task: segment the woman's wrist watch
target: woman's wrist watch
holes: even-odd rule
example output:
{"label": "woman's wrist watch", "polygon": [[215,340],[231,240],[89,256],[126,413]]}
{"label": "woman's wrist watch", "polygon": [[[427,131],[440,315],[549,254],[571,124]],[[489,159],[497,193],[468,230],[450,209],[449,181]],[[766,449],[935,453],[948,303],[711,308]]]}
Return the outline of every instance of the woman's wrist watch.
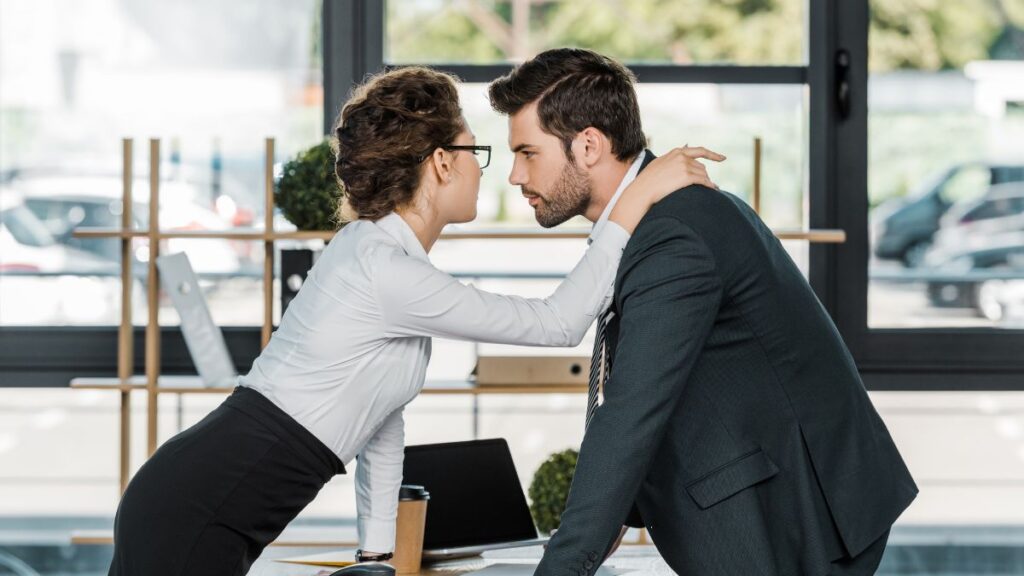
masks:
{"label": "woman's wrist watch", "polygon": [[358,549],[355,556],[357,562],[378,561],[385,561],[393,558],[393,552],[383,553],[365,553],[362,549]]}

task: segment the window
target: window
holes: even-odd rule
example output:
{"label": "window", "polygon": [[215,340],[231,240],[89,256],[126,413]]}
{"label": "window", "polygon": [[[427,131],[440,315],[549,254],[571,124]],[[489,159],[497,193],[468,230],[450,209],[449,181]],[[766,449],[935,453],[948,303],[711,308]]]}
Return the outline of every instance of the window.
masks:
{"label": "window", "polygon": [[[318,2],[261,3],[242,10],[233,2],[124,3],[51,1],[4,4],[0,114],[4,135],[0,156],[0,197],[17,214],[0,256],[0,284],[15,285],[18,293],[0,301],[0,324],[5,326],[114,325],[119,321],[119,244],[117,239],[83,240],[71,236],[78,226],[119,227],[121,211],[121,138],[135,137],[134,225],[148,227],[148,137],[161,138],[161,226],[167,229],[217,229],[254,226],[263,221],[263,139],[275,135],[280,159],[320,140],[323,115]],[[223,240],[176,240],[167,241],[167,251],[185,250],[208,290],[213,316],[224,325],[258,325],[261,250],[256,244]],[[145,287],[145,239],[136,240],[136,275],[140,291]],[[88,285],[102,295],[86,312],[73,294]],[[44,248],[25,237],[26,226],[41,227],[54,242]],[[258,27],[260,36],[223,32]],[[145,300],[141,299],[136,321],[145,321]]]}
{"label": "window", "polygon": [[521,61],[542,50],[569,45],[593,49],[626,62],[664,63],[677,65],[700,64],[789,65],[805,63],[805,0],[779,0],[768,2],[680,2],[676,0],[592,1],[577,0],[538,2],[511,0],[495,0],[464,2],[456,0],[392,0],[387,2],[385,60],[390,63],[490,64]]}
{"label": "window", "polygon": [[[696,6],[653,0],[578,2],[474,2],[390,0],[380,16],[385,22],[381,65],[427,64],[451,71],[467,82],[461,92],[462,104],[479,141],[495,146],[492,164],[483,175],[479,224],[498,222],[532,223],[532,214],[519,199],[519,191],[507,183],[511,156],[502,152],[507,143],[506,120],[490,111],[485,84],[508,70],[510,63],[521,61],[547,48],[569,45],[595,49],[629,63],[639,77],[638,93],[645,129],[654,153],[685,144],[703,145],[728,155],[725,166],[709,168],[718,185],[752,202],[754,138],[762,139],[762,214],[773,228],[810,227],[808,184],[810,176],[807,82],[806,63],[805,2],[801,0],[725,5],[708,2]],[[806,273],[810,273],[808,244],[800,241],[785,244]],[[769,32],[780,27],[792,31],[784,36]],[[365,9],[369,12],[377,10],[371,2]]]}
{"label": "window", "polygon": [[1018,79],[1024,75],[1024,55],[1017,42],[1024,14],[1013,2],[912,4],[877,0],[851,9],[839,29],[840,42],[849,46],[857,70],[851,73],[850,94],[859,95],[841,126],[836,150],[847,176],[836,184],[836,219],[849,235],[849,243],[836,253],[836,318],[868,381],[896,387],[1019,387],[1013,374],[1022,368],[1017,351],[1023,343],[1017,289],[1022,279],[1021,258],[1024,182],[1024,119],[1017,104],[1024,98]]}
{"label": "window", "polygon": [[[16,206],[34,228],[42,226],[55,243],[44,248],[29,246],[0,230],[0,386],[66,385],[71,376],[105,376],[115,373],[116,325],[120,316],[120,252],[117,240],[80,240],[71,235],[76,226],[117,226],[122,212],[121,138],[134,137],[134,215],[137,228],[148,227],[149,137],[161,138],[161,225],[166,228],[241,228],[262,226],[264,137],[275,136],[278,163],[320,140],[324,114],[319,0],[245,4],[224,1],[159,3],[46,1],[5,1],[0,26],[0,200],[4,210]],[[261,324],[261,245],[249,242],[174,239],[163,247],[168,251],[185,250],[200,275],[215,321],[225,326],[230,349],[242,365],[258,350],[258,334],[251,328]],[[138,325],[146,319],[146,239],[135,240],[133,316]],[[169,373],[193,370],[179,334],[172,328],[164,340],[164,366]],[[178,323],[172,305],[164,301],[160,318],[168,327]],[[141,338],[135,365],[142,367]],[[244,34],[238,30],[260,30],[260,34]]]}
{"label": "window", "polygon": [[[754,137],[762,139],[762,212],[771,225],[780,228],[799,228],[805,226],[805,198],[807,158],[807,121],[804,87],[797,85],[642,83],[637,88],[643,123],[651,148],[656,154],[685,144],[705,146],[725,154],[729,159],[722,165],[709,164],[709,173],[719,186],[750,201],[753,193]],[[532,209],[521,199],[519,188],[507,183],[513,157],[508,150],[507,119],[490,109],[486,83],[466,83],[461,86],[460,98],[468,122],[479,142],[493,146],[491,165],[482,173],[480,214],[475,224],[489,225],[500,222],[512,222],[524,225],[534,225]],[[581,219],[576,225],[588,225]]]}

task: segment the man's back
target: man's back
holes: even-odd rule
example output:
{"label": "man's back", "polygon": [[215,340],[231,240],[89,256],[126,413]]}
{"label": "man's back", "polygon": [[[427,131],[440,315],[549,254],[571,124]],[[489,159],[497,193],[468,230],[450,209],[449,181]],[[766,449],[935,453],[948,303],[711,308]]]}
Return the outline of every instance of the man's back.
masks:
{"label": "man's back", "polygon": [[[674,568],[713,574],[760,567],[755,574],[821,573],[832,559],[859,554],[886,530],[911,501],[917,490],[885,427],[870,402],[851,357],[826,311],[778,240],[747,205],[733,195],[693,185],[670,196],[651,209],[626,248],[616,286],[616,306],[622,322],[628,325],[631,306],[649,286],[664,282],[666,267],[693,268],[693,279],[676,284],[676,293],[661,291],[658,318],[675,330],[702,334],[701,343],[687,342],[676,351],[651,345],[622,348],[617,320],[608,327],[613,363],[657,372],[659,363],[688,369],[665,429],[637,499],[638,508],[656,543]],[[613,371],[610,388],[629,375]],[[672,354],[693,356],[682,364]]]}

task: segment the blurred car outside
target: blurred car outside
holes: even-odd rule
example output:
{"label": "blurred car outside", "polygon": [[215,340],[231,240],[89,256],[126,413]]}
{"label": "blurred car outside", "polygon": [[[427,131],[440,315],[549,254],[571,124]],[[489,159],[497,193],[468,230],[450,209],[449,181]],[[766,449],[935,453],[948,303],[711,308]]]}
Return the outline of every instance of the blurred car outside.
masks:
{"label": "blurred car outside", "polygon": [[933,241],[933,236],[940,229],[942,217],[955,205],[980,199],[1000,184],[1011,182],[1024,182],[1024,165],[972,162],[955,165],[925,180],[906,197],[889,200],[874,209],[871,214],[871,246],[876,257],[901,261],[907,268],[919,266]]}
{"label": "blurred car outside", "polygon": [[[26,205],[22,196],[9,189],[0,189],[0,323],[6,326],[27,325],[105,325],[118,323],[121,291],[119,269],[116,263],[86,251],[59,243]],[[143,302],[141,285],[136,280],[133,287],[133,303]]]}

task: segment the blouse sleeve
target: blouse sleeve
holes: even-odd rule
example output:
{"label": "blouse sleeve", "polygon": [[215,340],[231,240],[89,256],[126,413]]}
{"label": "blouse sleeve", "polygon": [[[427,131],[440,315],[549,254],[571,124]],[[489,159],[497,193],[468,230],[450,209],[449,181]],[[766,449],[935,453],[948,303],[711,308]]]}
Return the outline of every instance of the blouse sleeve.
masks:
{"label": "blouse sleeve", "polygon": [[492,293],[463,283],[425,261],[405,255],[393,256],[381,265],[375,277],[386,335],[391,337],[428,336],[496,343],[543,346],[574,346],[579,344],[591,323],[611,300],[613,284],[624,247],[629,239],[629,233],[614,222],[608,222],[594,240],[580,261],[548,298],[530,298]]}

